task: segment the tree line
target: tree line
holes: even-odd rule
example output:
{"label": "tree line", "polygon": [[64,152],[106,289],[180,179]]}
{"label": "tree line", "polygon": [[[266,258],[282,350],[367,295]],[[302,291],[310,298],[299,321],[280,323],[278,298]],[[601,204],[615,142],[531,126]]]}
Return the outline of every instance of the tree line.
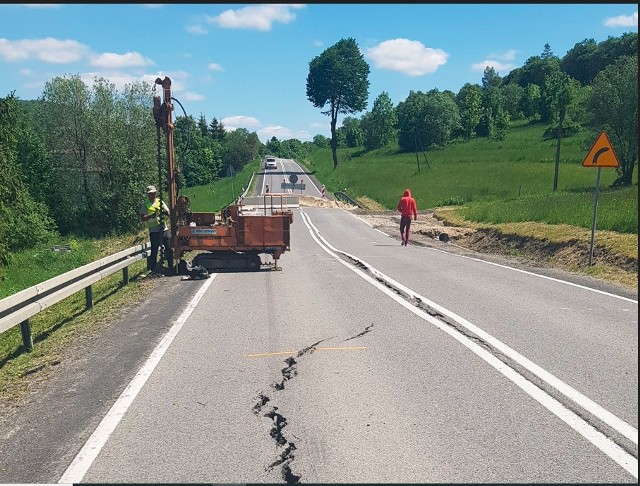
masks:
{"label": "tree line", "polygon": [[[33,247],[53,236],[74,234],[95,237],[136,232],[140,229],[138,209],[145,196],[145,187],[150,184],[159,185],[166,194],[166,158],[164,139],[158,144],[157,131],[152,113],[152,86],[145,82],[134,82],[120,91],[105,78],[96,78],[90,87],[78,75],[55,77],[46,83],[42,95],[36,100],[29,101],[19,100],[13,92],[0,100],[0,229],[0,267],[8,265],[11,252]],[[237,171],[256,158],[262,145],[256,134],[243,129],[227,132],[221,122],[214,118],[208,124],[203,114],[196,123],[193,117],[182,114],[175,118],[175,141],[178,187],[207,184],[225,176],[229,167]]]}
{"label": "tree line", "polygon": [[[375,99],[372,109],[359,118],[348,116],[365,110],[368,97],[368,66],[353,38],[343,39],[310,61],[306,87],[308,100],[330,117],[331,138],[316,135],[313,142],[318,146],[332,148],[334,167],[338,167],[336,148],[341,147],[362,147],[366,150],[373,150],[397,143],[400,151],[424,151],[454,143],[463,143],[479,136],[501,141],[507,135],[511,121],[522,120],[548,125],[543,137],[557,140],[557,166],[561,138],[575,134],[582,126],[593,130],[592,142],[601,130],[606,130],[621,163],[614,185],[630,185],[637,160],[637,123],[638,95],[637,75],[638,33],[627,33],[619,37],[611,37],[600,43],[588,39],[578,43],[561,58],[555,55],[547,43],[540,55],[530,57],[524,64],[502,77],[491,67],[485,68],[480,84],[465,83],[457,93],[447,90],[410,91],[407,97],[394,106],[387,92],[383,92]],[[338,114],[347,114],[340,127],[336,127]]]}
{"label": "tree line", "polygon": [[[485,69],[480,84],[465,83],[456,94],[447,90],[411,91],[406,98],[394,106],[387,92],[382,92],[362,117],[346,116],[338,128],[337,115],[352,115],[367,109],[369,69],[354,39],[343,39],[309,62],[307,99],[331,117],[331,139],[318,134],[310,141],[271,139],[263,145],[256,134],[245,129],[227,130],[221,121],[175,112],[175,145],[178,188],[207,184],[240,170],[257,157],[268,154],[301,160],[317,147],[331,147],[336,168],[338,147],[361,147],[371,150],[396,144],[401,151],[427,150],[451,143],[463,143],[475,137],[504,138],[512,120],[528,120],[549,125],[545,136],[561,138],[575,132],[581,126],[607,130],[622,165],[615,184],[629,185],[637,159],[637,33],[632,33],[598,43],[590,39],[577,44],[561,59],[546,44],[541,55],[532,57],[502,78],[491,68]],[[158,184],[166,190],[164,168],[164,149],[158,150],[157,132],[152,114],[152,86],[145,82],[132,83],[119,92],[106,78],[95,78],[90,87],[77,75],[54,78],[46,83],[42,95],[34,101],[19,100],[12,92],[0,101],[0,266],[6,265],[11,252],[29,248],[58,233],[96,236],[131,233],[139,228],[137,209],[147,184]]]}

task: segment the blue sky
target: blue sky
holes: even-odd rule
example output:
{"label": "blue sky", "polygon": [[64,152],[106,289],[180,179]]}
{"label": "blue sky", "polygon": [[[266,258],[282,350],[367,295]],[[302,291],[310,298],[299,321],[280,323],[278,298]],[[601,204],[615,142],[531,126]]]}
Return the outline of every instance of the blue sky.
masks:
{"label": "blue sky", "polygon": [[[480,83],[485,66],[490,65],[503,77],[530,57],[541,54],[547,42],[560,58],[577,43],[591,38],[598,42],[639,30],[636,3],[606,4],[315,4],[0,4],[0,98],[13,92],[21,99],[35,99],[41,95],[45,82],[56,76],[81,75],[90,87],[95,76],[105,77],[119,89],[129,82],[167,76],[172,80],[173,95],[196,120],[203,114],[209,122],[214,116],[230,130],[240,127],[256,132],[263,143],[272,138],[310,140],[317,134],[330,136],[329,119],[306,98],[306,80],[310,61],[343,38],[354,38],[370,67],[368,112],[377,96],[387,91],[394,105],[405,100],[411,90],[449,89],[455,93],[466,83]],[[184,114],[178,104],[174,117]]]}

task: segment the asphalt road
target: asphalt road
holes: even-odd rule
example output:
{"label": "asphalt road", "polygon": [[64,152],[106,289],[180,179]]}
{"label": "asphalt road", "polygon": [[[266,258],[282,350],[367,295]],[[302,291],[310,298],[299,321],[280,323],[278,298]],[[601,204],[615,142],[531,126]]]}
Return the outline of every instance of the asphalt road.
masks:
{"label": "asphalt road", "polygon": [[398,239],[383,234],[341,209],[303,208],[294,210],[291,250],[280,258],[281,271],[219,273],[204,281],[181,281],[179,276],[159,280],[159,293],[112,324],[84,355],[80,351],[11,418],[12,430],[0,438],[0,482],[212,482],[369,483],[570,482],[637,482],[638,361],[637,300],[465,256],[442,247],[401,246]]}
{"label": "asphalt road", "polygon": [[[278,169],[265,169],[263,166],[258,174],[258,179],[256,187],[256,192],[261,195],[267,192],[273,193],[296,194],[310,196],[321,197],[321,190],[322,186],[312,174],[308,172],[295,161],[291,159],[276,158]],[[293,179],[298,186],[305,186],[300,188],[282,187],[282,184],[290,184]]]}

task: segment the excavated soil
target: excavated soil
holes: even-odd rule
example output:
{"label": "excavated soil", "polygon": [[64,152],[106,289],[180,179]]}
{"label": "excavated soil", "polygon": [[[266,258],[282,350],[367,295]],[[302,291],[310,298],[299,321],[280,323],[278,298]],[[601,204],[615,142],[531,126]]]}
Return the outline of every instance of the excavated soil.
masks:
{"label": "excavated soil", "polygon": [[[451,250],[466,253],[475,252],[505,259],[512,263],[540,267],[555,268],[582,274],[588,274],[586,262],[589,261],[590,242],[574,239],[568,239],[562,242],[555,242],[510,234],[504,234],[497,228],[475,228],[450,225],[435,217],[431,210],[424,213],[419,213],[417,221],[412,221],[411,232],[411,243],[426,246],[436,246],[445,244]],[[313,197],[301,196],[299,205],[310,207],[331,207],[344,209],[367,221],[375,228],[400,240],[399,230],[400,214],[388,210],[368,198],[357,199],[362,207],[358,208],[343,202]],[[609,249],[596,244],[594,248],[593,263],[603,270],[598,277],[611,283],[619,284],[628,289],[638,290],[638,259],[614,253]]]}

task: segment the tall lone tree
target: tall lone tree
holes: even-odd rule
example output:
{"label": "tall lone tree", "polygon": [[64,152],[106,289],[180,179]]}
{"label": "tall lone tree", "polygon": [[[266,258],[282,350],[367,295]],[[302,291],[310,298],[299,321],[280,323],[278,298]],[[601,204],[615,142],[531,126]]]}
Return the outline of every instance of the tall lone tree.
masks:
{"label": "tall lone tree", "polygon": [[338,167],[336,126],[338,114],[353,114],[366,109],[367,105],[369,82],[368,77],[370,69],[353,38],[347,38],[339,41],[314,58],[309,64],[309,71],[306,87],[307,98],[318,108],[324,108],[328,103],[329,109],[321,113],[331,116],[331,144],[334,168]]}

